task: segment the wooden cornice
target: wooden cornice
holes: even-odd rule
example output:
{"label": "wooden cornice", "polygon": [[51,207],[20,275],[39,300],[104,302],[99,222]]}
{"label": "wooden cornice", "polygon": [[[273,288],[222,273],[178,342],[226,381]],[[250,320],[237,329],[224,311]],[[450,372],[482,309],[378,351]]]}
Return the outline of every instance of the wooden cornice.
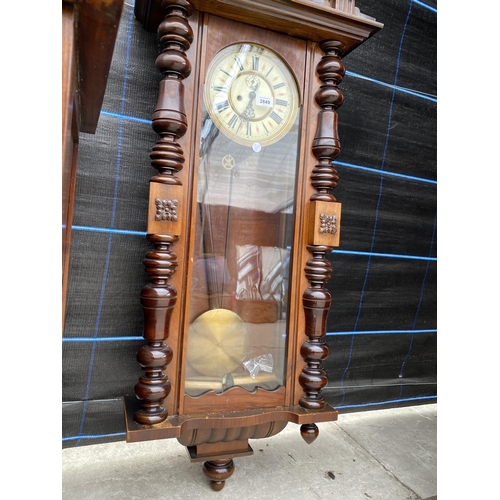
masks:
{"label": "wooden cornice", "polygon": [[[349,4],[345,11],[309,0],[189,0],[194,8],[200,11],[271,30],[294,37],[317,42],[334,39],[340,41],[343,45],[343,55],[347,54],[367,39],[383,28],[383,25],[372,18],[361,13],[354,6],[354,2],[333,2],[332,5]],[[136,18],[141,22],[146,30],[156,32],[159,23],[163,20],[164,12],[161,6],[161,0],[136,0],[135,7]]]}

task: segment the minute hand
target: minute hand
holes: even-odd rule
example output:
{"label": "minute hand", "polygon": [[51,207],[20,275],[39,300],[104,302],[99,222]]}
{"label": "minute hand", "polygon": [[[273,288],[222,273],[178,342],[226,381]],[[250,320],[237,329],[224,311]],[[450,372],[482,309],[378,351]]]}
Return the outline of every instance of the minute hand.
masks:
{"label": "minute hand", "polygon": [[248,118],[254,118],[255,116],[255,112],[253,108],[253,101],[257,95],[253,91],[249,94],[250,100],[247,106],[243,112],[243,116],[247,117]]}

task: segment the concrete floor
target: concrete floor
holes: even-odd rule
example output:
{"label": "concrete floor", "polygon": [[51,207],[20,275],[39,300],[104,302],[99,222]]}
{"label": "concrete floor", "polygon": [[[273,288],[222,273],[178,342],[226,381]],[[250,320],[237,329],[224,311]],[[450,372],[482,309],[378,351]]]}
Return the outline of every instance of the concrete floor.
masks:
{"label": "concrete floor", "polygon": [[267,500],[286,499],[314,500],[321,499],[356,500],[437,500],[437,404],[403,407],[340,415],[337,422],[319,424],[320,434],[314,444],[308,445],[301,438],[298,425],[290,424],[279,434],[270,438],[250,441],[254,455],[235,459],[235,472],[226,482],[224,489],[219,492],[212,491],[199,463],[191,463],[185,449],[175,439],[133,443],[119,442],[65,449],[62,452],[62,500],[146,499],[151,500],[176,499],[202,500],[211,499]]}

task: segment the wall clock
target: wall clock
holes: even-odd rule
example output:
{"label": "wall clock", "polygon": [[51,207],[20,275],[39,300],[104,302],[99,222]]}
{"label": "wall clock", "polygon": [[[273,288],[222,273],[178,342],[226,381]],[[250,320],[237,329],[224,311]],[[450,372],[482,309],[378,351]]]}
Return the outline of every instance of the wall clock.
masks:
{"label": "wall clock", "polygon": [[321,392],[328,380],[322,364],[329,352],[324,337],[331,297],[325,287],[332,271],[326,256],[340,241],[341,206],[332,193],[339,178],[332,163],[341,151],[337,128],[337,110],[344,100],[339,87],[345,71],[342,58],[383,26],[358,11],[353,2],[316,2],[303,0],[245,1],[137,0],[136,17],[149,31],[158,31],[162,49],[155,62],[163,77],[152,122],[159,139],[152,148],[151,163],[159,172],[151,179],[147,235],[153,247],[144,262],[149,281],[141,292],[145,344],[136,356],[143,372],[131,396],[124,399],[128,442],[175,437],[187,449],[191,460],[203,462],[203,470],[214,490],[220,490],[234,471],[234,458],[253,454],[249,440],[276,435],[289,423],[299,424],[302,437],[310,444],[319,436],[318,423],[336,420],[339,413],[326,402]]}

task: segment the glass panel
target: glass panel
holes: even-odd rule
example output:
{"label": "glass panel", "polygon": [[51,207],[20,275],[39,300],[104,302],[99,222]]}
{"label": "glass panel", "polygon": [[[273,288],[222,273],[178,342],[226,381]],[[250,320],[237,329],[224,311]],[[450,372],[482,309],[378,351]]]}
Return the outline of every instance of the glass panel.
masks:
{"label": "glass panel", "polygon": [[271,145],[242,145],[231,140],[217,128],[204,106],[202,124],[196,210],[195,243],[190,307],[185,392],[191,396],[198,396],[211,390],[220,393],[236,385],[252,392],[257,386],[272,391],[284,385],[286,373],[286,351],[291,247],[293,238],[294,201],[297,165],[299,112],[290,131],[281,139]]}

